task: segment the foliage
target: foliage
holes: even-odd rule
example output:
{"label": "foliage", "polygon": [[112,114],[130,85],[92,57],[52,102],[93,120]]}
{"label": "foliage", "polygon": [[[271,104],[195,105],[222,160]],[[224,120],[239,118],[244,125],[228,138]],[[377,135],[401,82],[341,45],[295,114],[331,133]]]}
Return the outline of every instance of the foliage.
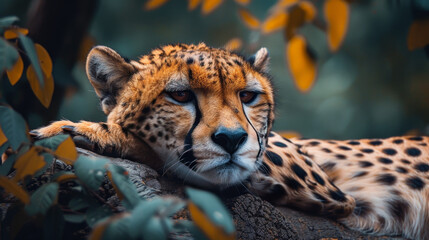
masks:
{"label": "foliage", "polygon": [[[308,44],[306,38],[298,31],[305,25],[310,24],[325,32],[329,49],[333,53],[339,50],[346,36],[348,28],[348,24],[350,16],[350,4],[354,2],[353,0],[323,0],[323,13],[324,19],[319,18],[315,0],[278,0],[270,9],[265,20],[261,21],[245,8],[252,1],[248,0],[234,0],[239,5],[238,14],[244,23],[249,29],[259,31],[264,35],[273,33],[282,30],[286,41],[285,50],[285,54],[288,64],[288,68],[294,81],[295,85],[300,92],[305,93],[310,91],[317,77],[317,63],[314,52]],[[429,33],[425,30],[429,28],[429,19],[426,18],[422,19],[418,18],[411,24],[408,36],[408,47],[410,51],[418,48],[422,48],[429,45]],[[188,0],[188,9],[193,10],[201,4],[202,14],[208,14],[212,12],[221,5],[225,1],[221,0]],[[169,0],[148,0],[145,5],[145,10],[153,10],[165,4]],[[425,0],[413,0],[414,10],[427,12],[429,8]],[[240,48],[243,44],[235,38],[226,44],[226,48],[230,50],[235,50]]]}
{"label": "foliage", "polygon": [[48,108],[52,98],[54,87],[54,81],[52,75],[52,71],[53,67],[51,58],[45,48],[39,44],[35,43],[29,38],[27,37],[28,31],[27,29],[18,27],[15,23],[19,20],[16,16],[1,18],[0,21],[0,35],[4,37],[0,37],[0,76],[5,70],[11,85],[15,85],[22,77],[24,69],[24,63],[27,63],[26,77],[34,94],[37,97],[44,107]]}

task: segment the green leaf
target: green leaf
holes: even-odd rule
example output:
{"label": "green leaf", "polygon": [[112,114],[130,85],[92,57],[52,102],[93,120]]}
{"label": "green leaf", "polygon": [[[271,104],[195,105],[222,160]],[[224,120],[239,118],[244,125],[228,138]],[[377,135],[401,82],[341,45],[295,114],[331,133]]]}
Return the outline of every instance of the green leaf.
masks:
{"label": "green leaf", "polygon": [[18,59],[18,51],[10,44],[2,38],[0,38],[0,74],[3,73],[4,68],[5,69],[11,69],[15,63]]}
{"label": "green leaf", "polygon": [[89,226],[92,227],[97,223],[105,218],[106,218],[112,215],[112,211],[106,206],[93,206],[88,209],[86,213],[86,221]]}
{"label": "green leaf", "polygon": [[63,239],[63,235],[64,223],[65,223],[63,215],[61,210],[59,206],[55,205],[50,208],[45,217],[43,223],[43,236],[45,240],[50,240]]}
{"label": "green leaf", "polygon": [[28,215],[32,216],[40,213],[44,215],[48,210],[54,202],[56,202],[59,186],[59,184],[55,182],[51,182],[43,185],[33,193],[30,199],[30,203],[25,207],[25,209]]}
{"label": "green leaf", "polygon": [[131,220],[129,216],[122,218],[115,221],[109,224],[109,225],[103,234],[103,240],[108,240],[127,239],[134,239],[130,233],[132,230],[129,226]]}
{"label": "green leaf", "polygon": [[164,220],[159,217],[155,216],[151,218],[150,218],[148,222],[141,227],[141,228],[143,239],[163,240],[167,239],[168,233],[168,229],[164,229],[164,226],[162,222]]}
{"label": "green leaf", "polygon": [[36,141],[35,144],[36,145],[45,147],[50,149],[54,151],[57,150],[58,146],[70,136],[65,134],[61,134],[59,135],[58,135],[40,140]]}
{"label": "green leaf", "polygon": [[163,199],[158,197],[148,201],[142,201],[132,210],[131,215],[129,226],[130,231],[130,235],[135,239],[137,238],[141,238],[142,234],[142,226],[146,225],[150,220],[152,218],[157,216],[154,215],[159,212],[161,208],[165,207],[166,203]]}
{"label": "green leaf", "polygon": [[26,36],[22,34],[19,34],[19,38],[22,45],[30,61],[33,66],[42,89],[44,86],[44,79],[43,74],[39,60],[38,56],[36,52],[34,44],[32,40]]}
{"label": "green leaf", "polygon": [[2,165],[0,165],[0,176],[7,176],[11,169],[13,165],[14,164],[17,157],[17,154],[13,154],[15,155],[10,155]]}
{"label": "green leaf", "polygon": [[109,161],[105,159],[85,156],[80,155],[74,164],[75,173],[80,180],[87,186],[91,189],[94,190],[98,189],[102,182],[103,182],[106,170],[105,166]]}
{"label": "green leaf", "polygon": [[7,27],[9,27],[15,23],[15,22],[19,21],[19,18],[15,16],[7,16],[9,17],[0,18],[0,30],[2,30]]}
{"label": "green leaf", "polygon": [[199,208],[200,208],[211,221],[218,226],[220,226],[224,229],[227,234],[231,234],[235,232],[234,224],[231,216],[225,208],[220,200],[213,194],[206,191],[199,190],[187,187],[186,189],[186,193],[190,200]]}
{"label": "green leaf", "polygon": [[129,210],[133,209],[141,200],[138,194],[135,186],[131,182],[124,168],[121,167],[113,164],[108,164],[108,170],[110,174],[109,177],[113,182],[115,189],[121,193],[118,193],[118,194],[122,200],[125,207]]}
{"label": "green leaf", "polygon": [[65,214],[64,217],[65,221],[73,223],[81,223],[85,221],[86,217],[84,214]]}
{"label": "green leaf", "polygon": [[30,142],[28,138],[26,133],[27,131],[27,127],[25,121],[20,114],[16,113],[13,109],[4,106],[0,106],[0,126],[3,132],[7,138],[10,145],[13,150],[17,150],[21,143],[28,143]]}

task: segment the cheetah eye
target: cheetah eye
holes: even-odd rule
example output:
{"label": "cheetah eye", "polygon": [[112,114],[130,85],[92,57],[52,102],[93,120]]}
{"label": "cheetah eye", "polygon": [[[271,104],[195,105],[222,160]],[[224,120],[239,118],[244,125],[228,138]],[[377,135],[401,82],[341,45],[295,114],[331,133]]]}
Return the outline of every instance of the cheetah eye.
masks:
{"label": "cheetah eye", "polygon": [[193,98],[193,94],[188,90],[184,90],[186,91],[181,91],[167,92],[167,93],[171,98],[180,103],[185,103],[190,102]]}
{"label": "cheetah eye", "polygon": [[255,100],[258,95],[258,93],[257,92],[247,91],[242,91],[239,93],[240,99],[244,104],[249,104]]}

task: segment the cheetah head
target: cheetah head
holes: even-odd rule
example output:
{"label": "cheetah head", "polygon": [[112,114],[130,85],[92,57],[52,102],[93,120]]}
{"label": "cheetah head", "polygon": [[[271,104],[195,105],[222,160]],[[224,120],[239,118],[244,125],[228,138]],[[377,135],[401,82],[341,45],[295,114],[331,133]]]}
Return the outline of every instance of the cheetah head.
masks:
{"label": "cheetah head", "polygon": [[108,116],[108,122],[119,124],[128,132],[147,143],[164,162],[164,170],[170,170],[181,177],[185,178],[193,176],[206,182],[217,185],[234,185],[244,180],[260,166],[269,130],[274,116],[272,87],[266,73],[269,58],[266,48],[260,49],[254,56],[247,60],[240,56],[222,49],[211,48],[203,44],[195,45],[178,44],[165,46],[154,50],[149,54],[141,57],[139,61],[128,61],[109,48],[100,46],[93,49],[89,54],[86,67],[88,76],[100,99],[103,110]]}

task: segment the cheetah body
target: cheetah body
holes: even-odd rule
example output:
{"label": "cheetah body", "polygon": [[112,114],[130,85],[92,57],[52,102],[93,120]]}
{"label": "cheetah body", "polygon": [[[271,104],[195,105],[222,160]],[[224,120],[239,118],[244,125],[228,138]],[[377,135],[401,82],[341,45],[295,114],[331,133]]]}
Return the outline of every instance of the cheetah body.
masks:
{"label": "cheetah body", "polygon": [[178,44],[165,46],[154,50],[137,61],[128,61],[108,47],[96,47],[89,54],[86,66],[88,77],[101,101],[101,105],[108,118],[106,122],[98,123],[83,121],[76,123],[68,121],[58,121],[32,132],[39,137],[47,137],[66,132],[72,134],[76,143],[80,146],[96,150],[101,153],[118,155],[148,164],[163,171],[171,172],[187,181],[204,188],[225,188],[232,185],[245,185],[250,191],[275,204],[285,205],[315,214],[335,218],[351,228],[374,234],[400,235],[415,239],[429,239],[429,213],[428,166],[429,160],[428,137],[399,137],[381,140],[338,141],[285,139],[270,131],[274,117],[274,101],[272,84],[267,74],[268,52],[263,47],[250,60],[222,49],[211,48],[203,44],[195,45]]}

